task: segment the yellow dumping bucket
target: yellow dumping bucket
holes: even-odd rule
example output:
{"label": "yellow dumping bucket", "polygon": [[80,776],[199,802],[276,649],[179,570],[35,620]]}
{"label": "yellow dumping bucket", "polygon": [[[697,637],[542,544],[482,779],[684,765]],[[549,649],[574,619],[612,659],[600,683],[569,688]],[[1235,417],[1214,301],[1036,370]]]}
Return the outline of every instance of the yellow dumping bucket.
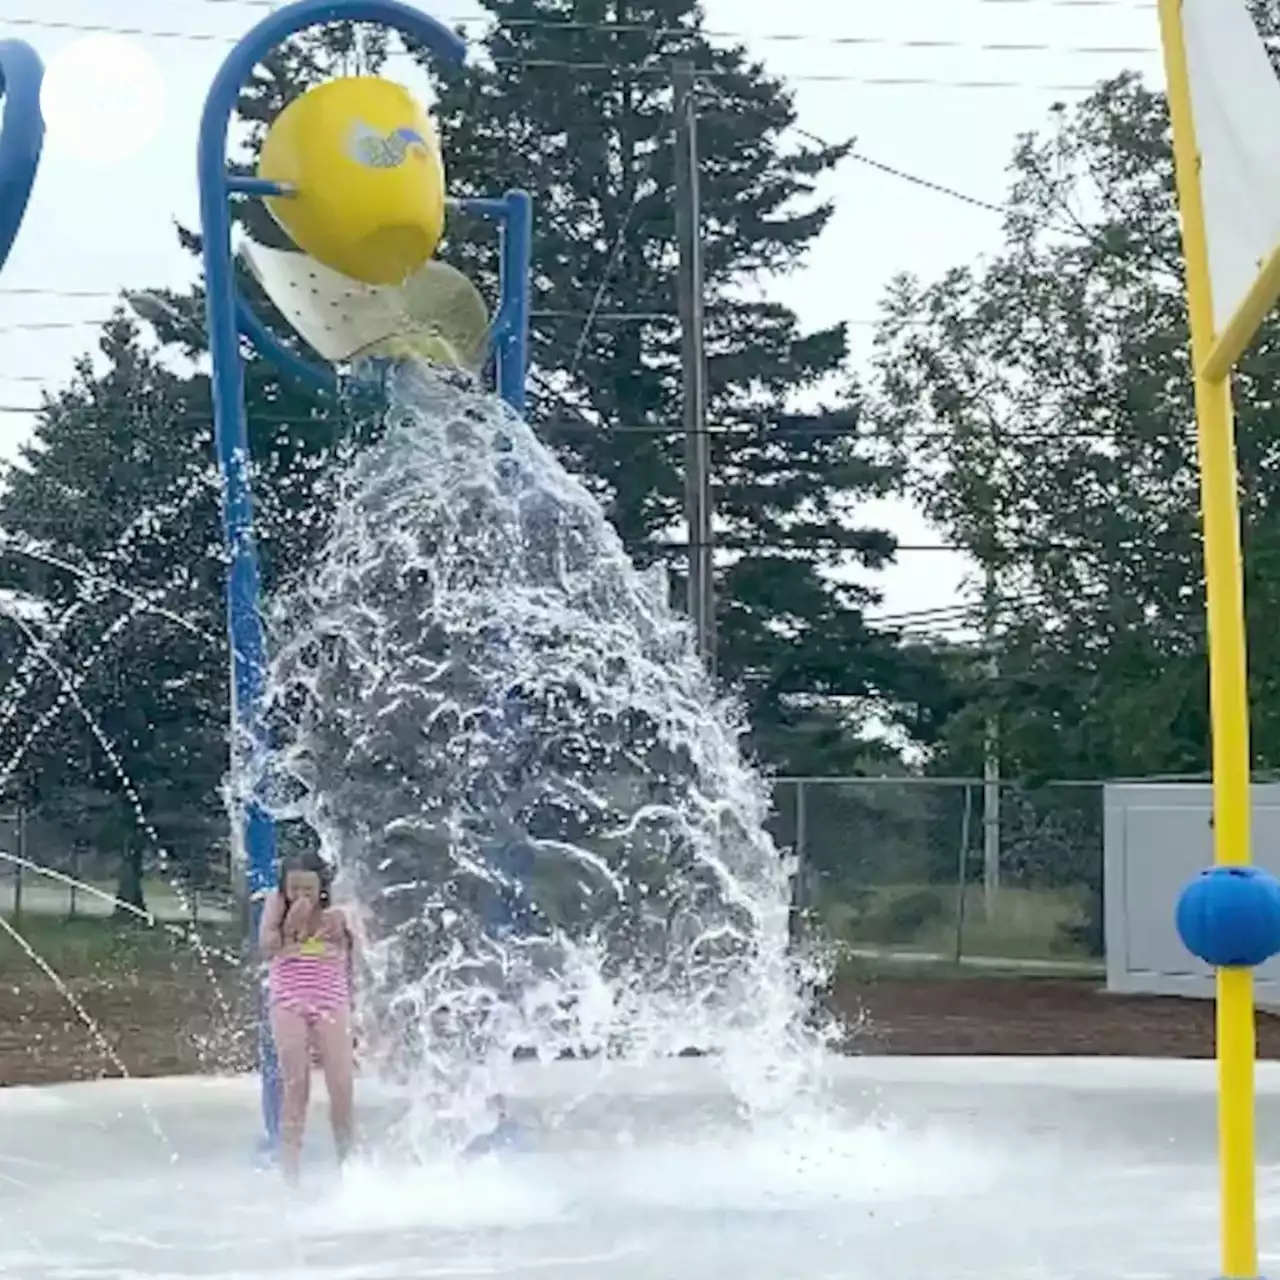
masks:
{"label": "yellow dumping bucket", "polygon": [[276,119],[263,142],[257,171],[260,178],[287,185],[294,194],[265,201],[274,217],[302,252],[344,276],[369,285],[399,285],[430,259],[442,237],[445,214],[445,180],[438,139],[422,108],[403,87],[375,77],[349,77],[319,84],[291,103]]}

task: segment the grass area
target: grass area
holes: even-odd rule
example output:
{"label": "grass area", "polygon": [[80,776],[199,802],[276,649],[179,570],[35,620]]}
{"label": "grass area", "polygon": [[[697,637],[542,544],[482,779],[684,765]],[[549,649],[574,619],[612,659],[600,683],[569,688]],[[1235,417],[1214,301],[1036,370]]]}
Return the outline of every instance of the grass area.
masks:
{"label": "grass area", "polygon": [[[224,905],[231,900],[230,890],[208,888],[196,889],[174,876],[149,875],[143,879],[143,895],[149,905],[153,900],[168,903],[199,896],[200,900]],[[118,888],[117,881],[95,878],[85,882],[101,893],[114,897]],[[70,887],[59,886],[60,890],[70,896]]]}
{"label": "grass area", "polygon": [[34,915],[13,926],[8,916],[0,917],[0,925],[9,924],[60,980],[52,982],[13,936],[0,926],[0,1085],[32,1084],[115,1075],[166,1075],[245,1069],[253,1062],[255,989],[248,972],[232,966],[239,939],[228,930],[200,930],[204,943],[230,952],[233,959],[201,958],[181,930],[173,931],[101,917],[74,919]]}
{"label": "grass area", "polygon": [[[199,963],[194,945],[186,930],[123,921],[110,917],[65,919],[54,916],[26,915],[16,925],[11,915],[1,917],[63,979],[171,976],[187,965]],[[38,967],[7,929],[0,926],[0,980],[28,979],[35,976]],[[202,927],[199,935],[206,948],[233,953],[240,951],[240,932],[231,926]]]}
{"label": "grass area", "polygon": [[[1065,928],[1081,921],[1082,895],[1070,891],[1002,890],[992,919],[984,918],[980,889],[970,889],[965,905],[960,964],[955,963],[958,895],[952,887],[904,884],[869,890],[856,905],[843,900],[821,904],[818,915],[822,929],[844,949],[839,972],[849,980],[884,979],[924,980],[973,976],[1028,975],[1018,962],[1036,962],[1038,977],[1075,971],[1072,966],[1090,958],[1069,944]],[[153,926],[107,916],[74,918],[25,912],[16,927],[33,949],[61,976],[67,979],[170,978],[200,964],[188,930],[179,924]],[[36,977],[36,966],[6,930],[0,928],[0,981],[20,982]],[[198,933],[207,948],[239,955],[243,942],[238,924],[203,922]],[[12,926],[13,916],[0,914]]]}
{"label": "grass area", "polygon": [[[14,875],[0,875],[0,913],[11,912],[20,905],[22,915],[87,916],[112,915],[115,909],[114,897],[118,886],[113,880],[87,879],[83,886],[75,889],[64,882],[26,871],[19,882]],[[228,891],[206,889],[197,891],[171,879],[149,875],[143,886],[144,899],[150,911],[168,920],[184,920],[194,907],[200,919],[224,918],[235,908]]]}
{"label": "grass area", "polygon": [[993,957],[979,966],[962,960],[958,964],[952,959],[935,959],[931,955],[904,951],[869,954],[846,951],[838,957],[833,974],[836,985],[862,986],[871,983],[899,982],[906,983],[957,983],[1003,979],[1031,982],[1068,979],[1101,981],[1106,971],[1102,961],[1091,964],[1069,960],[1046,959],[1032,968],[1027,967],[1027,960],[1040,958],[1007,958]]}
{"label": "grass area", "polygon": [[818,904],[815,914],[826,934],[847,948],[932,954],[945,961],[957,956],[1044,962],[1091,959],[1082,944],[1073,942],[1072,931],[1084,923],[1087,898],[1084,889],[1052,890],[1001,888],[990,918],[986,915],[981,887],[968,887],[963,899],[955,886],[908,883],[867,889],[856,901],[830,900]]}

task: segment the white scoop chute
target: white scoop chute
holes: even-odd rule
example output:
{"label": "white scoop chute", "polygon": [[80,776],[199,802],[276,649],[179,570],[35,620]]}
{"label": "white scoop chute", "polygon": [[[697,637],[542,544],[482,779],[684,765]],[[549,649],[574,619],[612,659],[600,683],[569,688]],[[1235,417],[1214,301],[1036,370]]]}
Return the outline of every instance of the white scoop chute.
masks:
{"label": "white scoop chute", "polygon": [[458,270],[433,259],[397,286],[373,286],[351,279],[298,252],[273,249],[246,240],[239,254],[279,312],[324,361],[335,364],[349,363],[363,357],[416,355],[432,362],[479,372],[485,360],[490,324],[486,305],[473,284]]}

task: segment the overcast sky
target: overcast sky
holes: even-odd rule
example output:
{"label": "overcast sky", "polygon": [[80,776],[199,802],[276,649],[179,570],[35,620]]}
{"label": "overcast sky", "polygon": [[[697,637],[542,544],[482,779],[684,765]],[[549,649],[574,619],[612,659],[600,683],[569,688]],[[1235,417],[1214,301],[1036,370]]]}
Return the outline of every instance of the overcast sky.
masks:
{"label": "overcast sky", "polygon": [[[802,127],[823,138],[856,135],[863,155],[998,205],[1004,196],[1008,160],[1016,134],[1043,126],[1051,103],[1079,99],[1090,85],[1129,66],[1160,80],[1156,6],[1136,0],[898,0],[893,4],[852,4],[847,0],[795,0],[783,6],[756,0],[706,0],[710,28],[739,35],[778,74],[794,79]],[[94,344],[93,322],[107,316],[118,288],[188,283],[195,265],[177,246],[171,223],[196,221],[195,135],[205,90],[231,43],[270,7],[268,0],[7,0],[0,35],[27,39],[48,62],[95,26],[125,27],[158,64],[167,104],[157,137],[139,154],[120,163],[91,167],[51,142],[22,234],[0,284],[0,456],[10,453],[28,432],[41,387],[65,381],[74,357]],[[838,212],[806,270],[776,290],[810,324],[851,321],[856,359],[865,363],[879,296],[888,278],[905,269],[929,278],[998,246],[998,215],[850,160],[828,184]],[[895,569],[878,578],[887,615],[957,602],[968,568],[959,556],[932,550],[904,550]],[[909,504],[894,502],[867,511],[911,545],[940,542]],[[455,20],[478,13],[467,0],[419,0],[434,15]]]}

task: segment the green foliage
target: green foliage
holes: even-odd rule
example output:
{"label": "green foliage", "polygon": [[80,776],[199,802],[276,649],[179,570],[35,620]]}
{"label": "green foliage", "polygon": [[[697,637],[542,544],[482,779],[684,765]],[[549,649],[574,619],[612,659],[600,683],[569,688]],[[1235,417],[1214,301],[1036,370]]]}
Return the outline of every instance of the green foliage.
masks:
{"label": "green foliage", "polygon": [[[896,471],[870,451],[841,328],[806,332],[788,309],[762,299],[762,284],[797,267],[831,214],[814,189],[847,148],[788,143],[795,116],[790,94],[738,49],[715,48],[703,37],[695,5],[671,1],[634,5],[490,4],[492,67],[443,86],[439,108],[455,191],[529,187],[538,203],[535,414],[564,459],[600,493],[638,562],[669,561],[679,588],[683,456],[675,269],[670,58],[684,54],[708,72],[712,91],[701,105],[715,503],[725,531],[720,588],[721,667],[748,699],[760,753],[785,767],[828,773],[849,764],[870,701],[923,707],[930,676],[922,656],[904,662],[893,640],[867,630],[860,611],[873,594],[831,572],[888,563],[893,539],[849,518],[855,503],[890,490]],[[122,311],[104,330],[97,358],[80,361],[67,388],[49,399],[32,442],[0,498],[0,525],[22,554],[5,557],[1,586],[49,601],[46,629],[13,618],[0,625],[0,663],[19,714],[0,714],[0,750],[22,763],[9,788],[83,843],[120,852],[123,896],[141,898],[141,868],[165,851],[191,876],[225,839],[220,802],[229,717],[220,528],[207,377],[186,370],[207,352],[200,287],[131,299],[162,350]],[[267,362],[248,354],[246,376],[259,545],[268,584],[306,563],[329,515],[335,465],[353,445],[351,424],[282,380]],[[251,159],[266,122],[305,88],[332,73],[378,70],[389,53],[383,36],[335,26],[294,41],[256,70],[241,100]],[[461,225],[446,252],[492,286],[493,242]],[[281,235],[261,206],[244,203],[238,216],[252,235],[278,245]],[[538,65],[563,61],[622,66],[608,74]],[[182,243],[197,253],[199,234],[179,228]],[[241,283],[270,320],[270,309],[246,279]],[[602,33],[589,25],[609,17],[620,25]],[[138,829],[139,806],[154,830]]]}
{"label": "green foliage", "polygon": [[[1051,128],[1018,144],[1002,250],[983,265],[957,268],[929,285],[904,277],[891,290],[879,336],[879,419],[912,453],[912,484],[941,528],[997,571],[1002,596],[997,678],[988,678],[979,654],[953,667],[966,694],[946,730],[942,751],[949,772],[975,768],[987,714],[999,713],[1005,772],[1031,778],[1125,776],[1206,769],[1208,733],[1199,511],[1188,351],[1167,116],[1163,98],[1127,75],[1103,85],[1077,108],[1056,110]],[[1276,493],[1280,424],[1271,408],[1280,328],[1273,319],[1243,365],[1237,382],[1257,754],[1269,766],[1280,754],[1274,687],[1280,677],[1274,569],[1280,546]]]}
{"label": "green foliage", "polygon": [[[170,355],[195,361],[206,354],[203,290],[162,291],[131,299],[164,350],[164,359],[123,312],[104,329],[97,360],[81,359],[67,388],[50,399],[0,502],[0,521],[12,546],[40,553],[5,557],[3,586],[49,601],[47,631],[12,619],[0,627],[0,661],[11,677],[5,695],[15,709],[0,715],[0,747],[13,767],[9,793],[65,828],[69,840],[121,855],[120,896],[141,906],[143,865],[167,861],[195,880],[226,845],[226,823],[220,793],[227,764],[228,666],[223,599],[225,568],[207,377],[171,371]],[[263,360],[250,355],[245,368],[258,546],[267,583],[305,562],[323,528],[334,459],[350,443],[343,417],[299,392]],[[240,101],[252,148],[268,121],[292,98],[331,73],[377,70],[385,56],[385,34],[347,27],[323,28],[292,41],[257,68]],[[262,205],[241,203],[251,233],[277,244],[280,236]],[[199,235],[179,228],[180,240],[195,254]],[[264,301],[246,279],[241,284],[268,316]]]}
{"label": "green foliage", "polygon": [[[679,331],[676,316],[675,166],[671,61],[686,57],[704,73],[699,125],[706,276],[712,473],[722,555],[718,582],[721,670],[748,700],[760,753],[788,770],[832,771],[847,768],[858,749],[859,714],[872,699],[894,699],[906,677],[894,643],[866,628],[861,611],[873,594],[830,571],[887,565],[894,540],[854,519],[856,503],[889,491],[895,475],[868,447],[842,326],[806,332],[790,310],[766,298],[769,282],[797,268],[831,216],[830,206],[815,195],[817,184],[847,152],[847,145],[793,144],[793,95],[740,48],[708,42],[698,6],[686,0],[574,3],[557,0],[488,0],[480,70],[444,80],[438,107],[452,191],[480,195],[520,185],[532,192],[536,207],[533,411],[562,458],[600,493],[631,554],[641,563],[665,559],[678,590],[685,563],[678,536],[683,500]],[[445,254],[492,288],[493,249],[475,227],[453,228]]]}
{"label": "green foliage", "polygon": [[[12,620],[0,634],[0,646],[19,713],[0,717],[0,743],[10,760],[22,760],[9,789],[84,845],[121,854],[120,896],[141,906],[143,865],[167,861],[195,880],[226,845],[226,822],[220,792],[227,765],[228,666],[223,599],[225,568],[207,377],[171,371],[170,355],[195,360],[206,354],[203,290],[184,292],[159,291],[132,300],[165,351],[163,360],[135,322],[121,313],[103,330],[98,361],[80,360],[68,388],[51,398],[0,502],[0,522],[13,543],[53,554],[55,564],[26,555],[6,558],[4,585],[50,601],[52,632],[35,637]],[[285,382],[267,362],[250,355],[245,362],[258,549],[267,583],[305,562],[323,529],[333,460],[350,442],[343,417]],[[252,143],[283,104],[332,72],[377,69],[385,55],[385,36],[331,26],[291,42],[257,69],[240,102]],[[239,204],[254,235],[280,243],[262,205]],[[180,228],[181,241],[196,254],[200,237]],[[270,315],[250,280],[241,284]]]}
{"label": "green foliage", "polygon": [[101,345],[107,372],[96,375],[89,360],[80,361],[70,387],[50,400],[19,465],[11,470],[0,507],[5,533],[17,554],[5,558],[6,586],[47,601],[47,616],[34,623],[15,613],[6,619],[5,648],[16,668],[6,695],[18,703],[1,728],[6,758],[23,761],[16,796],[100,849],[141,848],[134,801],[121,776],[143,781],[159,846],[207,844],[217,829],[216,787],[222,772],[226,653],[218,607],[222,563],[216,545],[216,504],[203,380],[180,377],[162,368],[142,346],[134,325],[119,317],[105,328]]}
{"label": "green foliage", "polygon": [[901,944],[913,942],[927,926],[935,925],[947,918],[950,907],[940,891],[922,888],[887,897],[879,911],[864,920],[861,932],[868,941],[891,944]]}
{"label": "green foliage", "polygon": [[[48,616],[38,624],[16,613],[2,624],[0,649],[11,677],[5,695],[12,705],[0,719],[0,751],[16,765],[9,791],[83,844],[122,853],[121,896],[140,906],[142,866],[169,861],[195,878],[226,843],[226,826],[220,791],[227,765],[228,663],[223,606],[224,557],[206,378],[170,372],[143,341],[136,323],[120,315],[105,328],[100,345],[103,373],[84,358],[67,388],[50,399],[0,501],[0,520],[13,553],[4,559],[4,587],[47,602]],[[338,442],[338,425],[304,405],[290,405],[260,363],[250,372],[252,440],[259,492],[259,541],[269,575],[301,562],[319,530],[326,471],[319,463]]]}

